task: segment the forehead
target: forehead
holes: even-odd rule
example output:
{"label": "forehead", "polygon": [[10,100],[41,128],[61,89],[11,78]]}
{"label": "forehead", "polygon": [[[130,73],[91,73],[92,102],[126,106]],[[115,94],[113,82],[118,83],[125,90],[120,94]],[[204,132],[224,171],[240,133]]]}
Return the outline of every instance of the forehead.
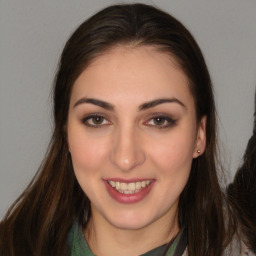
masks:
{"label": "forehead", "polygon": [[119,99],[130,102],[136,103],[136,101],[145,101],[153,99],[157,97],[176,97],[185,100],[193,101],[189,88],[187,77],[174,58],[170,54],[157,50],[157,48],[152,46],[139,46],[135,47],[129,46],[118,46],[95,58],[89,66],[83,71],[74,84],[71,97],[71,102],[80,97],[95,97],[115,101]]}

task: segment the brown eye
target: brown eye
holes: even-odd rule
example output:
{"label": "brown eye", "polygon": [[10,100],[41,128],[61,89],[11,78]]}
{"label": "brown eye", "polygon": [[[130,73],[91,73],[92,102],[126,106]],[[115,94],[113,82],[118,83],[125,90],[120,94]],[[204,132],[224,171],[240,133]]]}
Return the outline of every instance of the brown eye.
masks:
{"label": "brown eye", "polygon": [[153,123],[158,126],[163,125],[165,124],[166,120],[166,118],[160,117],[155,117],[157,118],[153,118]]}
{"label": "brown eye", "polygon": [[150,120],[146,122],[146,125],[151,126],[157,128],[167,128],[175,124],[176,122],[172,118],[165,116],[157,116],[150,119]]}
{"label": "brown eye", "polygon": [[86,117],[82,120],[82,123],[86,125],[86,126],[93,127],[97,128],[100,127],[111,124],[111,122],[107,120],[104,116],[100,115],[96,115],[97,114],[93,115],[90,115]]}
{"label": "brown eye", "polygon": [[95,116],[91,118],[91,122],[96,125],[99,125],[103,123],[104,122],[104,118],[101,116]]}

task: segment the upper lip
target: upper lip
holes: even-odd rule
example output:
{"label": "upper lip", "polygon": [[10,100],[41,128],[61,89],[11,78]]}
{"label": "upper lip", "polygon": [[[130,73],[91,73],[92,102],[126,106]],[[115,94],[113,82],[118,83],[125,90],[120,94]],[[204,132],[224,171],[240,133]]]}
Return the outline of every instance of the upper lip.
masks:
{"label": "upper lip", "polygon": [[107,181],[112,181],[116,182],[129,183],[136,182],[149,181],[147,180],[151,181],[153,181],[156,179],[148,178],[134,178],[130,179],[116,178],[105,178],[102,180]]}

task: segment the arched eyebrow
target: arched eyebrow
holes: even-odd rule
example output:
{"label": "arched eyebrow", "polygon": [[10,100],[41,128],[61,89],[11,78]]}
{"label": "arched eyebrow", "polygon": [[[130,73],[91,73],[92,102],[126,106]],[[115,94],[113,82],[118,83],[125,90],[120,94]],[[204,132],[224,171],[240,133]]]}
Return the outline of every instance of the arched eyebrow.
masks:
{"label": "arched eyebrow", "polygon": [[[158,105],[166,103],[176,103],[180,105],[185,108],[187,107],[181,102],[181,101],[176,98],[159,98],[161,99],[157,99],[141,104],[138,108],[139,111],[148,110],[146,109],[152,108]],[[112,111],[114,111],[115,107],[110,103],[98,99],[92,98],[81,98],[74,104],[74,108],[75,107],[81,104],[86,103],[92,104],[103,108]]]}
{"label": "arched eyebrow", "polygon": [[79,105],[84,103],[88,103],[91,104],[96,105],[105,109],[113,111],[114,109],[114,105],[113,105],[109,103],[98,99],[90,98],[82,98],[78,100],[74,105],[74,107],[75,107]]}
{"label": "arched eyebrow", "polygon": [[139,109],[140,111],[155,107],[155,106],[166,103],[176,103],[180,105],[185,108],[187,107],[181,102],[181,101],[176,98],[161,98],[159,99],[153,100],[142,104],[142,105],[139,106]]}

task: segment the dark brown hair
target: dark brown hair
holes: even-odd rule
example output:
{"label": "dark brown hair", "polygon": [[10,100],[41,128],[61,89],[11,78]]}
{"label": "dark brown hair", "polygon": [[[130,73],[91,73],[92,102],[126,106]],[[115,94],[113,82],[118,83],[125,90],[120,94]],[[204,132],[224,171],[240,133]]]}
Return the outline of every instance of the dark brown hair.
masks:
{"label": "dark brown hair", "polygon": [[[24,192],[12,206],[6,215],[1,225],[1,249],[5,255],[25,254],[32,255],[65,255],[67,249],[63,245],[67,243],[67,234],[74,220],[78,217],[82,225],[86,225],[86,221],[90,216],[90,203],[79,186],[73,172],[72,166],[67,146],[65,130],[72,87],[76,79],[92,60],[114,46],[131,44],[136,46],[151,45],[175,58],[189,80],[189,87],[194,98],[198,121],[205,115],[207,119],[207,143],[205,153],[193,161],[191,172],[188,182],[180,197],[179,204],[179,225],[188,227],[188,252],[190,256],[211,256],[222,255],[225,246],[228,242],[233,233],[232,222],[229,222],[229,208],[225,203],[224,197],[219,185],[216,168],[216,133],[215,106],[210,77],[202,54],[195,40],[186,28],[178,21],[168,14],[154,7],[142,4],[128,4],[111,6],[102,10],[80,25],[67,42],[62,53],[54,86],[54,114],[55,126],[48,152],[36,176]],[[223,213],[224,204],[226,209],[225,224]]]}
{"label": "dark brown hair", "polygon": [[249,140],[243,158],[243,162],[241,166],[238,170],[235,176],[233,183],[229,185],[228,190],[227,189],[229,199],[233,205],[236,210],[241,221],[241,228],[246,236],[248,244],[248,246],[256,252],[256,91],[255,94],[255,102],[254,119],[254,123],[253,134]]}

